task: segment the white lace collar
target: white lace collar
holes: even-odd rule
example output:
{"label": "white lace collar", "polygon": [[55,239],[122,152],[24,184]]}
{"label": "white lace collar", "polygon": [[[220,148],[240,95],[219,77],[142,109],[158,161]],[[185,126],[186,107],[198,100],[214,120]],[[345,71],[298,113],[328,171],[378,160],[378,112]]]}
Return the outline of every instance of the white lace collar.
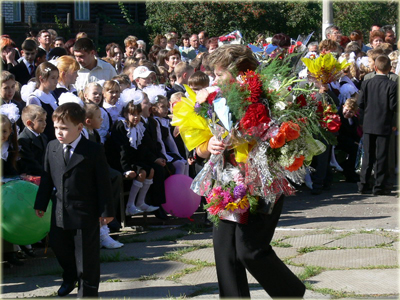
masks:
{"label": "white lace collar", "polygon": [[7,141],[3,142],[3,143],[1,147],[1,158],[5,161],[7,161],[8,157],[9,142]]}
{"label": "white lace collar", "polygon": [[127,136],[129,140],[130,146],[134,148],[136,150],[141,143],[145,130],[144,124],[140,122],[134,127],[130,128],[126,120],[122,118],[119,119],[122,120],[122,121],[126,130],[127,130]]}
{"label": "white lace collar", "polygon": [[58,108],[56,100],[54,97],[51,93],[45,93],[42,91],[38,89],[36,89],[33,93],[36,97],[40,99],[43,103],[48,104],[49,104],[54,110]]}
{"label": "white lace collar", "polygon": [[159,121],[161,125],[162,126],[168,128],[169,128],[170,123],[168,119],[164,118],[159,118],[161,117],[154,116],[155,119],[159,120]]}
{"label": "white lace collar", "polygon": [[118,99],[116,103],[114,104],[116,105],[112,105],[105,101],[103,102],[103,106],[105,109],[110,108],[117,108],[118,110],[122,110],[122,105],[119,99]]}

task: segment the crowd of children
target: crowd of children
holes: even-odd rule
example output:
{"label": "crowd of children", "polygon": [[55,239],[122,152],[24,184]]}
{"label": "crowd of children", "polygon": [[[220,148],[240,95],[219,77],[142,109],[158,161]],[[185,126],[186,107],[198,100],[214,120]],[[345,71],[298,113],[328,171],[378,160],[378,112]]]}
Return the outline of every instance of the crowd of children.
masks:
{"label": "crowd of children", "polygon": [[[21,61],[15,66],[1,72],[1,117],[2,127],[1,148],[3,177],[11,177],[23,174],[41,176],[42,180],[35,206],[39,218],[47,210],[48,199],[52,199],[55,218],[51,228],[52,245],[64,270],[64,282],[59,291],[60,296],[69,294],[75,281],[80,283],[80,296],[96,296],[98,286],[97,269],[90,277],[76,278],[77,267],[81,272],[90,267],[77,264],[66,256],[71,255],[71,244],[80,243],[62,228],[77,230],[81,236],[89,237],[90,243],[80,246],[85,256],[93,245],[108,248],[118,248],[124,245],[109,236],[110,229],[119,229],[118,220],[111,220],[118,208],[123,180],[131,180],[128,200],[124,211],[127,216],[146,212],[164,220],[169,217],[160,205],[166,202],[164,180],[173,173],[195,176],[202,166],[202,159],[197,156],[195,151],[188,152],[176,128],[170,126],[170,117],[174,104],[188,95],[187,86],[196,93],[212,85],[215,78],[214,72],[207,59],[209,53],[202,51],[189,63],[181,60],[181,52],[170,43],[176,37],[174,32],[163,46],[171,49],[153,46],[148,56],[144,49],[135,50],[147,46],[131,35],[124,41],[126,52],[122,58],[122,48],[116,44],[108,46],[108,56],[103,60],[94,55],[93,46],[88,38],[77,39],[72,53],[55,58],[51,62],[41,61],[40,50],[34,39],[26,39],[21,46]],[[329,187],[329,162],[343,171],[347,182],[359,182],[359,193],[368,193],[372,167],[376,160],[374,194],[388,194],[388,151],[390,137],[396,129],[392,119],[396,106],[397,75],[390,72],[391,66],[385,51],[377,47],[368,52],[369,66],[362,53],[356,63],[351,47],[342,55],[352,63],[340,81],[320,88],[319,94],[328,93],[339,110],[342,126],[338,134],[338,146],[315,160],[315,171],[307,185],[315,195],[321,193],[323,188]],[[92,204],[80,203],[88,191],[73,200],[65,184],[56,180],[54,176],[61,173],[75,178],[68,182],[72,190],[83,191],[90,180],[93,184],[89,191],[101,185],[102,195],[98,189],[92,191],[101,201],[90,195]],[[5,243],[4,254],[9,263],[16,265],[21,263],[15,256],[15,250],[22,249],[29,255],[35,255],[31,245],[25,245],[21,248]],[[73,201],[70,212],[78,214],[76,219],[61,218],[62,201]],[[320,45],[320,52],[338,51],[339,45],[323,41]],[[78,155],[90,166],[81,174],[75,174],[74,167],[79,166]],[[356,169],[363,141],[364,155],[360,177]],[[65,164],[58,169],[50,151],[56,151]],[[114,67],[111,76],[100,78],[101,70]],[[97,69],[98,73],[86,77],[84,86],[78,77]],[[94,151],[88,157],[83,155],[87,150],[80,150],[83,144]],[[337,163],[335,154],[340,150],[345,158]],[[87,224],[95,224],[96,230],[86,231]],[[98,258],[95,254],[91,261],[97,266]],[[273,46],[283,52],[285,46]],[[88,177],[79,182],[83,173]],[[92,157],[99,159],[94,165]],[[96,58],[89,61],[91,55]]]}

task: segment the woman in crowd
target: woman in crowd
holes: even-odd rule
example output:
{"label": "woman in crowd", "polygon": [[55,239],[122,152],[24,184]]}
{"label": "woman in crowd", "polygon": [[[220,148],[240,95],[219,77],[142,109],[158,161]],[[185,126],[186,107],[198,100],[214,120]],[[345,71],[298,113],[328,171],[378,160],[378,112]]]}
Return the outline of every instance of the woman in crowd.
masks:
{"label": "woman in crowd", "polygon": [[[271,240],[280,216],[284,200],[282,195],[276,201],[271,214],[250,214],[247,225],[221,219],[218,227],[214,227],[213,236],[213,241],[219,288],[221,298],[250,298],[250,293],[246,273],[246,269],[250,272],[272,298],[279,297],[288,298],[303,297],[305,290],[304,285],[277,256],[270,245]],[[237,73],[256,69],[258,64],[250,49],[243,45],[224,45],[213,52],[210,56],[210,64],[214,67],[217,85],[224,81],[235,80]],[[232,150],[226,149],[225,144],[213,136],[206,145],[196,148],[197,155],[203,158],[207,158],[212,154],[219,154],[223,152],[229,155]]]}

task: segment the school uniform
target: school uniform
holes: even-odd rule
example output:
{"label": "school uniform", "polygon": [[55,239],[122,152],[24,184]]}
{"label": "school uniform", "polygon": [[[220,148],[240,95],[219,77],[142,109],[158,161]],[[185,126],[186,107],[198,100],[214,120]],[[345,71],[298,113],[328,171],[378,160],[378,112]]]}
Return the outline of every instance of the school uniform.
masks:
{"label": "school uniform", "polygon": [[80,135],[72,144],[72,154],[67,165],[64,159],[64,146],[57,140],[49,142],[46,151],[44,169],[36,199],[34,209],[46,211],[54,186],[56,190],[56,197],[52,199],[52,210],[50,234],[50,244],[58,260],[64,271],[63,276],[64,283],[79,282],[78,297],[98,297],[98,291],[100,276],[100,248],[99,217],[114,217],[110,178],[104,151],[102,146],[88,140]]}
{"label": "school uniform", "polygon": [[149,175],[151,168],[142,159],[146,154],[146,149],[140,147],[145,129],[142,123],[140,123],[134,128],[128,128],[124,119],[120,118],[114,125],[112,129],[110,138],[106,144],[106,155],[111,167],[123,173],[130,171],[138,172],[142,167]]}
{"label": "school uniform", "polygon": [[19,168],[21,173],[25,173],[29,175],[33,175],[40,176],[44,169],[44,161],[45,151],[48,143],[47,138],[44,134],[38,134],[26,127],[18,137],[18,142],[20,146],[20,156],[21,158],[18,162]]}
{"label": "school uniform", "polygon": [[169,100],[173,93],[179,92],[186,93],[186,90],[183,85],[181,85],[177,83],[176,82],[168,92],[167,90],[167,97]]}
{"label": "school uniform", "polygon": [[[22,115],[22,111],[25,106],[25,102],[23,101],[17,101],[14,99],[10,100],[8,103],[2,99],[0,99],[0,105],[8,104],[12,103],[16,105],[17,106],[19,110],[19,114],[20,116]],[[16,122],[17,127],[19,128],[19,132],[21,132],[25,127],[23,123],[22,118],[19,118]]]}
{"label": "school uniform", "polygon": [[19,173],[14,165],[13,165],[12,161],[13,155],[9,153],[10,143],[6,140],[1,146],[1,153],[2,165],[1,163],[2,171],[2,177],[10,177],[17,176],[20,174]]}
{"label": "school uniform", "polygon": [[354,181],[358,176],[355,172],[355,165],[357,156],[358,148],[358,144],[360,140],[360,136],[358,134],[358,130],[359,126],[358,117],[354,116],[348,119],[343,116],[343,108],[342,106],[338,112],[341,120],[341,125],[339,130],[339,134],[337,138],[338,142],[336,149],[344,151],[348,155],[347,159],[340,165],[343,167],[343,172],[347,180],[355,182]]}
{"label": "school uniform", "polygon": [[154,174],[153,183],[150,188],[149,193],[149,201],[148,205],[159,206],[166,202],[165,195],[165,191],[164,182],[167,177],[175,173],[175,169],[171,163],[167,163],[167,164],[164,168],[155,162],[156,159],[161,158],[167,159],[162,153],[162,144],[161,132],[157,130],[158,124],[152,117],[147,118],[147,119],[142,116],[142,120],[141,121],[146,129],[142,141],[142,147],[147,150],[146,155],[139,160],[143,160],[147,164],[151,166],[154,170]]}
{"label": "school uniform", "polygon": [[368,183],[371,176],[373,165],[375,165],[374,172],[375,182],[373,188],[375,194],[385,192],[385,188],[388,178],[388,171],[389,167],[388,162],[388,156],[390,137],[392,130],[392,125],[394,114],[397,108],[397,82],[390,80],[388,76],[378,74],[371,79],[363,81],[358,100],[358,104],[360,108],[360,113],[363,126],[363,145],[364,153],[358,186],[360,193],[367,190]]}
{"label": "school uniform", "polygon": [[56,139],[54,125],[54,123],[52,119],[52,115],[54,111],[58,106],[57,101],[51,93],[47,94],[38,89],[36,89],[27,99],[26,105],[35,104],[40,106],[47,112],[46,119],[46,127],[43,133],[47,136],[49,142]]}
{"label": "school uniform", "polygon": [[57,101],[61,95],[61,94],[69,92],[72,93],[77,96],[77,91],[73,86],[67,87],[65,87],[62,83],[58,83],[55,90],[51,92],[51,93]]}
{"label": "school uniform", "polygon": [[24,58],[23,60],[9,70],[11,72],[10,73],[14,74],[16,81],[17,81],[22,85],[20,86],[27,84],[28,82],[31,78],[35,77],[36,66],[35,66],[33,62],[32,64],[28,63]]}

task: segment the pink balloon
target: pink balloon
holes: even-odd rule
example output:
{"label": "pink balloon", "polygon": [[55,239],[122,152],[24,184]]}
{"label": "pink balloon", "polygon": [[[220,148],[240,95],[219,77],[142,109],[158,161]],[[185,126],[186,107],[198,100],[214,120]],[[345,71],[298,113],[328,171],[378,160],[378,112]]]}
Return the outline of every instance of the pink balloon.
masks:
{"label": "pink balloon", "polygon": [[165,187],[166,203],[161,205],[166,212],[174,216],[182,218],[189,218],[196,211],[199,206],[201,200],[201,196],[193,192],[190,188],[193,179],[188,176],[180,174],[176,174],[167,178],[164,183]]}

